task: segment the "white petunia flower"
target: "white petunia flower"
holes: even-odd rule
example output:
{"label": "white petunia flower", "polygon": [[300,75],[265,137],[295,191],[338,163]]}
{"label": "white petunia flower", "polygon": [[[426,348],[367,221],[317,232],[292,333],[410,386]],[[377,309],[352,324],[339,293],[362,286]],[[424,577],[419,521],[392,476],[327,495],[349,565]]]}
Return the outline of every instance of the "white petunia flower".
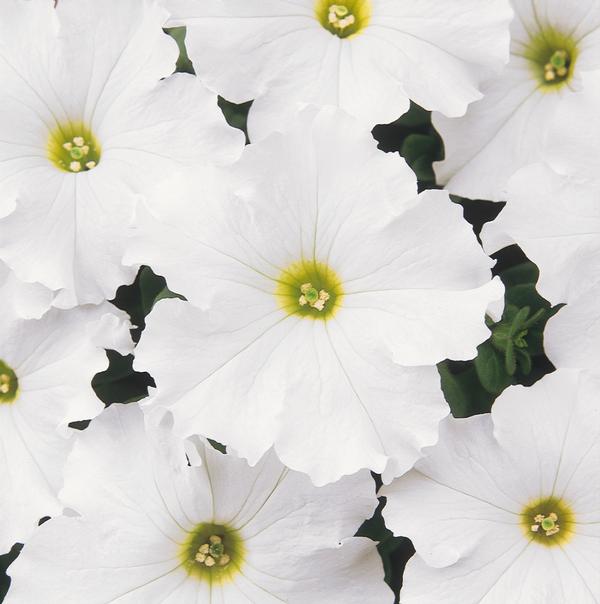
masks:
{"label": "white petunia flower", "polygon": [[172,12],[171,24],[188,26],[186,45],[198,76],[212,89],[233,102],[254,100],[249,117],[250,138],[254,140],[282,128],[293,119],[297,103],[328,104],[340,107],[369,125],[391,122],[409,109],[409,99],[428,109],[436,109],[452,116],[463,115],[469,103],[481,98],[478,86],[485,77],[498,72],[507,60],[509,40],[508,24],[512,14],[508,0],[421,0],[415,3],[386,0],[163,0]]}
{"label": "white petunia flower", "polygon": [[96,373],[106,368],[107,360],[104,348],[114,348],[123,353],[131,352],[132,346],[126,314],[107,303],[97,306],[86,306],[67,311],[51,309],[40,320],[27,320],[13,316],[3,288],[0,292],[0,488],[0,552],[7,552],[13,543],[27,539],[42,516],[59,514],[63,509],[56,496],[62,485],[64,463],[73,443],[74,430],[68,427],[68,423],[93,417],[104,408],[91,387],[91,381]]}
{"label": "white petunia flower", "polygon": [[[589,289],[570,299],[567,305],[559,310],[557,314],[548,321],[544,333],[544,348],[548,357],[556,367],[577,368],[596,370],[600,367],[600,306],[598,302],[600,298],[600,281],[596,281]],[[590,275],[587,271],[581,271],[579,275],[580,283],[585,283]],[[600,259],[596,256],[595,266],[600,265]]]}
{"label": "white petunia flower", "polygon": [[111,601],[126,604],[282,604],[330,603],[335,604],[391,604],[394,596],[383,580],[383,568],[374,543],[366,538],[352,537],[363,519],[372,515],[377,503],[372,479],[366,471],[324,488],[315,488],[306,476],[286,469],[270,453],[253,469],[242,460],[198,444],[201,467],[188,466],[183,443],[165,426],[146,425],[138,405],[112,405],[80,436],[69,459],[62,500],[75,514],[50,520],[38,529],[8,571],[13,579],[5,603],[40,602],[47,604],[103,604]]}
{"label": "white petunia flower", "polygon": [[382,491],[387,499],[384,515],[387,525],[396,534],[410,536],[418,554],[407,564],[401,595],[402,604],[430,604],[437,601],[446,604],[566,604],[595,604],[600,593],[600,492],[598,478],[600,463],[600,376],[559,370],[529,388],[519,386],[508,389],[495,402],[492,413],[444,423],[439,442],[410,472]]}
{"label": "white petunia flower", "polygon": [[436,442],[439,421],[448,413],[434,365],[445,358],[470,359],[476,355],[476,346],[490,336],[483,317],[490,302],[503,298],[499,280],[490,281],[491,261],[481,250],[458,205],[452,204],[444,192],[430,190],[417,197],[415,176],[400,157],[379,152],[370,134],[339,110],[328,108],[299,114],[291,131],[247,147],[241,163],[228,176],[229,194],[217,193],[204,176],[191,175],[171,186],[178,201],[163,208],[161,222],[149,218],[125,259],[149,264],[168,279],[169,286],[191,301],[167,300],[154,307],[136,354],[136,367],[150,372],[156,380],[158,396],[151,404],[168,406],[173,412],[177,430],[184,435],[199,433],[227,444],[253,464],[273,445],[283,462],[291,468],[309,473],[316,484],[323,484],[366,467],[393,477],[409,469],[421,453],[421,448]]}
{"label": "white petunia flower", "polygon": [[[466,115],[458,119],[449,119],[439,114],[433,114],[433,123],[443,138],[445,147],[445,161],[433,165],[439,182],[445,184],[450,192],[467,197],[497,200],[504,198],[507,181],[516,171],[528,164],[542,160],[555,123],[564,123],[565,127],[572,128],[572,119],[587,102],[597,106],[596,86],[590,86],[590,80],[600,77],[600,3],[596,0],[513,0],[515,15],[511,28],[511,60],[502,75],[486,83],[483,88],[484,98],[470,106]],[[556,138],[554,145],[562,145],[562,139]]]}
{"label": "white petunia flower", "polygon": [[0,261],[0,292],[3,298],[2,302],[5,306],[5,311],[21,317],[30,319],[35,318],[40,318],[50,307],[55,296],[53,292],[38,283],[26,283],[19,280],[16,276],[5,264]]}
{"label": "white petunia flower", "polygon": [[176,43],[161,30],[168,14],[151,0],[124,2],[120,0],[60,0],[55,11],[50,0],[7,0],[0,3],[0,199],[0,256],[24,282],[38,282],[59,293],[54,304],[62,308],[111,298],[119,284],[132,281],[137,269],[121,265],[126,230],[132,217],[136,197],[178,168],[207,160],[223,161],[236,158],[241,150],[243,136],[226,125],[215,99],[193,76],[181,74],[166,78],[173,72],[178,54]]}
{"label": "white petunia flower", "polygon": [[572,178],[558,175],[545,165],[537,164],[521,169],[508,183],[507,204],[496,220],[485,225],[481,235],[485,250],[490,254],[516,242],[541,271],[537,287],[540,294],[555,304],[568,301],[593,284],[600,282],[600,187],[587,183],[579,183]]}

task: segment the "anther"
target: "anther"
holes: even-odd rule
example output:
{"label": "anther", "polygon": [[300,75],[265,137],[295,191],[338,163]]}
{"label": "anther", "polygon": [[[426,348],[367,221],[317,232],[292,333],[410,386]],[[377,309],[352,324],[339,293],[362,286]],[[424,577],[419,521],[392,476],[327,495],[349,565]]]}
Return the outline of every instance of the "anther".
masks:
{"label": "anther", "polygon": [[10,376],[6,374],[0,374],[0,393],[2,394],[6,394],[10,391],[11,381]]}
{"label": "anther", "polygon": [[564,50],[557,50],[551,55],[549,62],[544,65],[544,79],[548,82],[552,82],[559,78],[563,79],[568,75],[569,69],[569,61],[570,63],[569,54]]}
{"label": "anther", "polygon": [[323,310],[326,302],[330,299],[329,293],[324,290],[319,291],[310,283],[305,283],[300,286],[301,295],[298,300],[300,306],[304,306],[308,305],[313,308],[319,311]]}
{"label": "anther", "polygon": [[355,17],[350,12],[347,6],[334,4],[329,6],[328,23],[337,29],[342,30],[355,23]]}
{"label": "anther", "polygon": [[534,518],[535,523],[531,527],[532,532],[539,533],[540,527],[547,537],[553,536],[560,531],[560,527],[558,523],[558,515],[553,512],[547,515],[537,514]]}
{"label": "anther", "polygon": [[217,565],[224,568],[231,560],[230,556],[225,553],[225,548],[222,537],[216,535],[211,535],[206,543],[202,544],[195,555],[195,561],[209,568],[211,568]]}

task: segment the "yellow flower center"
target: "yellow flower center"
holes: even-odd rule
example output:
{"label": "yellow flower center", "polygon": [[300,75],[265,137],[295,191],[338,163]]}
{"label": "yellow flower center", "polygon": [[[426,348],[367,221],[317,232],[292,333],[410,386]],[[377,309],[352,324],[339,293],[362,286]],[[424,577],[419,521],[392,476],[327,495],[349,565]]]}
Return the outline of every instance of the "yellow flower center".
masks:
{"label": "yellow flower center", "polygon": [[557,90],[570,81],[573,75],[578,52],[576,41],[572,38],[552,28],[544,28],[531,38],[524,52],[525,58],[529,60],[532,71],[542,90],[548,92]]}
{"label": "yellow flower center", "polygon": [[18,390],[18,379],[13,369],[4,362],[5,361],[0,360],[0,404],[7,403],[12,403],[17,398]]}
{"label": "yellow flower center", "polygon": [[317,19],[323,27],[333,34],[341,38],[348,38],[359,33],[366,28],[369,23],[371,15],[371,0],[316,0],[315,7],[315,14]]}
{"label": "yellow flower center", "polygon": [[343,295],[343,290],[341,281],[335,272],[327,264],[313,260],[302,260],[292,264],[282,271],[277,281],[275,293],[279,306],[290,315],[296,315],[317,320],[325,320],[331,318],[341,306]]}
{"label": "yellow flower center", "polygon": [[84,172],[94,169],[100,161],[101,153],[101,147],[90,128],[81,122],[66,122],[58,125],[49,135],[47,147],[48,157],[55,167],[62,171],[74,173]]}
{"label": "yellow flower center", "polygon": [[181,547],[181,557],[184,565],[189,575],[212,584],[218,584],[230,582],[239,573],[244,561],[245,550],[242,538],[237,531],[227,526],[208,523],[202,523],[189,533],[189,537]]}
{"label": "yellow flower center", "polygon": [[569,506],[561,499],[554,497],[549,497],[534,501],[523,510],[521,517],[524,530],[529,538],[545,546],[555,546],[567,542],[573,534],[574,515]]}

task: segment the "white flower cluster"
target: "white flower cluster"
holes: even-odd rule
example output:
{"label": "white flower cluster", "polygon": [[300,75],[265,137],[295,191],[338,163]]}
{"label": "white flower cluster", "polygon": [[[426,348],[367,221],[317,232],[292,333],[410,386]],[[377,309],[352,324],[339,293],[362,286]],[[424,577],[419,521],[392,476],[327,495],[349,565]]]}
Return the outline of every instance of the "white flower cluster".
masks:
{"label": "white flower cluster", "polygon": [[[406,566],[400,598],[403,604],[592,604],[600,601],[600,175],[600,0],[3,0],[0,4],[0,469],[0,554],[19,541],[25,547],[11,567],[6,604],[393,604],[375,542],[355,534],[385,496],[383,517],[394,534],[411,538],[417,553]],[[515,243],[540,268],[539,292],[559,309],[545,329],[545,351],[557,370],[529,387],[511,386],[496,400],[492,413],[454,420],[442,393],[437,363],[472,360],[491,333],[485,318],[502,315],[504,288],[488,255]],[[417,191],[417,178],[401,157],[380,151],[369,130],[405,114],[411,100],[430,111],[445,145],[445,158],[434,167],[443,190]],[[135,356],[134,367],[153,376],[156,386],[144,401],[105,408],[90,386],[93,376],[107,367],[106,348]],[[158,302],[134,350],[129,316],[109,303],[120,285],[132,283],[141,265],[151,266],[182,297]],[[497,219],[483,227],[480,243],[449,194],[508,202]],[[217,104],[217,94],[235,103],[251,101],[248,138],[227,123]],[[186,46],[197,75],[175,73],[178,45],[162,28],[186,25]],[[370,470],[385,483],[378,494]],[[85,431],[70,424],[91,419]]]}

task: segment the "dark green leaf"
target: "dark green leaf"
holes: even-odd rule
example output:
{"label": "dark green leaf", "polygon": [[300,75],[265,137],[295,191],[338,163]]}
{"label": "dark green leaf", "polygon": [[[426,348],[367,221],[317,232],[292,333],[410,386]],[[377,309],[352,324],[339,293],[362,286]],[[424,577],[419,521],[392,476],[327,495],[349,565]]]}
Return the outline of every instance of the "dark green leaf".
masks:
{"label": "dark green leaf", "polygon": [[505,364],[506,372],[511,376],[515,375],[516,369],[516,360],[515,349],[514,345],[511,340],[507,340],[507,345],[505,351]]}
{"label": "dark green leaf", "polygon": [[474,365],[480,382],[487,392],[497,395],[503,391],[511,382],[511,377],[507,375],[502,356],[489,342],[482,343],[478,348],[478,354],[474,361]]}
{"label": "dark green leaf", "polygon": [[451,362],[445,361],[437,365],[440,374],[442,390],[454,417],[464,417],[489,412],[493,403],[495,396],[484,389],[479,380],[475,369],[472,363],[465,364],[467,368],[455,373],[450,368]]}
{"label": "dark green leaf", "polygon": [[532,370],[532,360],[530,355],[528,351],[522,350],[517,350],[517,359],[521,372],[525,375],[529,375]]}

